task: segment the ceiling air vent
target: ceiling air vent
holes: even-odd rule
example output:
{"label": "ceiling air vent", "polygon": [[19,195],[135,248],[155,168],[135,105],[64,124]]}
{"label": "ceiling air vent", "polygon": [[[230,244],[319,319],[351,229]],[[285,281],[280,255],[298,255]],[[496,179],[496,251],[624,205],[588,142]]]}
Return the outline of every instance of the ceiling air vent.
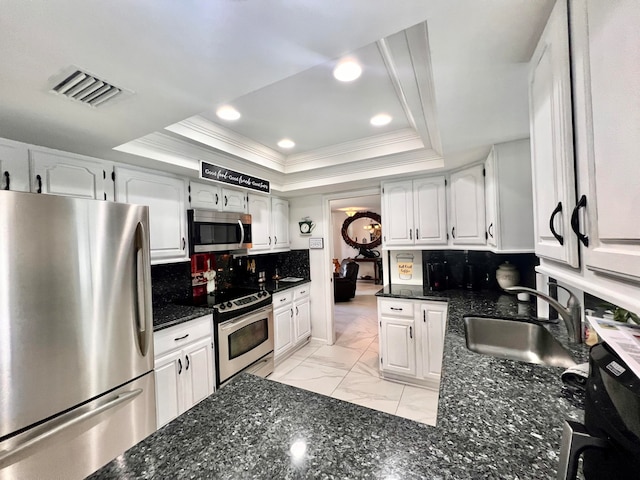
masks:
{"label": "ceiling air vent", "polygon": [[105,104],[106,102],[114,99],[122,93],[122,89],[76,68],[73,73],[65,78],[52,88],[52,92],[94,107]]}

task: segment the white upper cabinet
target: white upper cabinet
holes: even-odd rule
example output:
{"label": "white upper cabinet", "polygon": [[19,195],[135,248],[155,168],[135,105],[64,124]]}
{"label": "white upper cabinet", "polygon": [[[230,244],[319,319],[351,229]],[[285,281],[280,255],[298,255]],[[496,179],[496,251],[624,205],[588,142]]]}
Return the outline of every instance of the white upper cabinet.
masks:
{"label": "white upper cabinet", "polygon": [[640,281],[640,197],[638,183],[640,176],[640,64],[637,59],[640,48],[640,3],[636,0],[622,0],[614,1],[588,0],[577,3],[572,11],[575,39],[571,44],[574,49],[577,108],[576,120],[578,165],[581,177],[585,174],[587,181],[580,181],[582,191],[579,206],[587,207],[587,222],[583,217],[583,212],[576,210],[573,223],[577,234],[584,235],[582,249],[585,266],[592,271],[636,282]]}
{"label": "white upper cabinet", "polygon": [[289,201],[275,197],[271,197],[271,213],[272,221],[271,221],[273,241],[272,245],[274,249],[289,248],[290,246],[289,223]]}
{"label": "white upper cabinet", "polygon": [[216,210],[220,210],[222,201],[221,193],[221,189],[219,185],[208,183],[201,183],[192,181],[189,185],[189,196],[190,208],[199,208]]}
{"label": "white upper cabinet", "polygon": [[383,246],[447,245],[445,176],[430,177],[383,183],[382,188]]}
{"label": "white upper cabinet", "polygon": [[221,210],[227,212],[233,212],[246,213],[247,209],[247,193],[243,191],[226,188],[222,188],[222,203]]}
{"label": "white upper cabinet", "polygon": [[112,179],[113,164],[109,162],[67,154],[31,149],[30,153],[31,175],[31,192],[38,193],[61,195],[100,200],[114,200],[114,193]]}
{"label": "white upper cabinet", "polygon": [[533,213],[533,200],[532,193],[530,147],[528,139],[523,139],[515,141],[494,145],[485,163],[485,182],[486,222],[487,242],[490,247],[502,252],[534,252]]}
{"label": "white upper cabinet", "polygon": [[280,250],[290,248],[289,229],[289,201],[280,198],[257,194],[248,193],[248,212],[252,218],[252,244],[251,253],[257,252],[259,253],[268,250]]}
{"label": "white upper cabinet", "polygon": [[151,255],[152,263],[158,263],[188,260],[188,253],[186,237],[186,189],[185,180],[165,173],[161,174],[115,166],[115,198],[117,202],[145,205],[149,206],[150,240]]}
{"label": "white upper cabinet", "polygon": [[535,243],[535,251],[537,255],[575,267],[579,266],[577,238],[571,233],[571,214],[575,204],[575,183],[569,54],[567,2],[559,0],[554,7],[532,58],[529,85],[531,150],[533,169]]}
{"label": "white upper cabinet", "polygon": [[483,166],[481,164],[450,174],[450,219],[449,223],[452,245],[486,245],[485,230],[485,201]]}
{"label": "white upper cabinet", "polygon": [[257,252],[263,250],[267,250],[271,248],[271,200],[269,196],[250,193],[248,195],[248,213],[251,215],[252,221],[251,229],[252,233],[252,252]]}
{"label": "white upper cabinet", "polygon": [[445,245],[447,241],[446,204],[446,184],[444,176],[431,177],[413,180],[413,206],[415,233],[414,237],[416,245]]}
{"label": "white upper cabinet", "polygon": [[28,153],[27,145],[21,143],[0,139],[0,189],[4,190],[21,191],[29,191],[29,176]]}

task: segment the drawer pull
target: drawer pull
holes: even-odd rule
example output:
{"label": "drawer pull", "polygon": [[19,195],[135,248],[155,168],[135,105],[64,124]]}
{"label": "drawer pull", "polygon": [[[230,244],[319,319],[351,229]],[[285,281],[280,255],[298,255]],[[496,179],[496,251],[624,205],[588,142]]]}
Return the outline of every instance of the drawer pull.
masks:
{"label": "drawer pull", "polygon": [[190,335],[188,334],[186,334],[180,337],[175,338],[174,341],[179,341],[185,339]]}
{"label": "drawer pull", "polygon": [[402,308],[394,307],[390,307],[390,310],[398,311],[402,311],[404,309]]}

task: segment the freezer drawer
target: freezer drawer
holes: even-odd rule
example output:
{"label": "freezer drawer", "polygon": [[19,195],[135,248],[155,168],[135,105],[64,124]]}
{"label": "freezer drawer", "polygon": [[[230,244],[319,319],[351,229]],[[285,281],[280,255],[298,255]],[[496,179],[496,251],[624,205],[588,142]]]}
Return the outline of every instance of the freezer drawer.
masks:
{"label": "freezer drawer", "polygon": [[137,443],[156,430],[155,395],[155,385],[153,371],[84,405],[0,443],[0,480],[31,479],[83,479]]}

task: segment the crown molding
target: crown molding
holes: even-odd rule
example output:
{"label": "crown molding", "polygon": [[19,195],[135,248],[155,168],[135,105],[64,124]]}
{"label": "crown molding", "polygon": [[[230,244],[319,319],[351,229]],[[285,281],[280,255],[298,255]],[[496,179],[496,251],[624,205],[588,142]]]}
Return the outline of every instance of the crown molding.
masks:
{"label": "crown molding", "polygon": [[274,171],[285,172],[286,157],[280,153],[258,142],[220,126],[204,117],[196,115],[174,124],[165,127],[166,130],[199,143],[264,166]]}
{"label": "crown molding", "polygon": [[215,152],[210,149],[196,145],[160,132],[156,132],[114,148],[115,150],[159,161],[168,164],[192,170],[195,177],[199,177],[200,165],[200,160],[204,160],[214,164],[218,164],[244,173],[267,179],[271,182],[272,189],[281,191],[285,174],[264,167],[243,159],[234,157],[223,152]]}
{"label": "crown molding", "polygon": [[358,162],[373,158],[424,148],[422,141],[413,129],[408,128],[392,132],[334,145],[308,152],[292,155],[287,158],[287,165],[284,172],[288,174],[317,169],[342,165],[346,163]]}

